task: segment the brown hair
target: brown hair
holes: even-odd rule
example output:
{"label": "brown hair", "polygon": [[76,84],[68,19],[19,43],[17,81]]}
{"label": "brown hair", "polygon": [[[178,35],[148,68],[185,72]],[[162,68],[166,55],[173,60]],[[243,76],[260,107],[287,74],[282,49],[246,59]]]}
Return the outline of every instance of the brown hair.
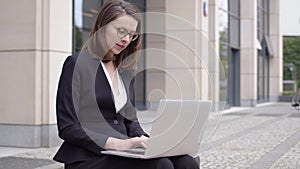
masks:
{"label": "brown hair", "polygon": [[[99,45],[96,45],[100,40],[92,36],[96,36],[98,30],[103,27],[110,22],[124,15],[128,15],[134,18],[138,23],[136,31],[137,33],[141,33],[141,19],[139,15],[139,11],[136,7],[129,3],[123,0],[107,0],[104,4],[100,9],[89,37],[90,37],[85,46],[92,55],[92,56],[100,59],[105,61],[105,55],[103,56],[96,55],[95,52],[102,49],[92,49],[95,48],[99,48]],[[139,53],[138,51],[141,49],[141,44],[142,38],[140,34],[137,39],[133,41],[121,52],[118,55],[113,61],[116,67],[120,66],[121,69],[136,69],[136,58]],[[105,34],[105,29],[104,32]]]}

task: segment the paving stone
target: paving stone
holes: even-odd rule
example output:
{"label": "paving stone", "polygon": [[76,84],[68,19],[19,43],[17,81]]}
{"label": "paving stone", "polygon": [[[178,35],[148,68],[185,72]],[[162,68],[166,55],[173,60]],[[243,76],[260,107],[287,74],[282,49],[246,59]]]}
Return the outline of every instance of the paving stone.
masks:
{"label": "paving stone", "polygon": [[279,159],[272,165],[270,169],[276,169],[287,168],[296,169],[300,169],[300,140],[297,144],[290,148],[291,149],[287,152]]}
{"label": "paving stone", "polygon": [[24,158],[20,157],[3,157],[5,158],[0,158],[0,169],[34,169],[40,167],[46,166],[49,165],[54,164],[54,161],[51,160],[39,159]]}
{"label": "paving stone", "polygon": [[[253,116],[246,118],[240,118],[235,121],[229,123],[225,122],[220,122],[219,124],[215,124],[215,126],[212,125],[207,127],[205,132],[204,133],[203,138],[204,140],[202,141],[204,144],[205,145],[220,139],[234,134],[244,130],[261,124],[266,122],[267,121],[276,119],[273,117],[251,117]],[[226,119],[226,118],[227,117],[223,118]]]}
{"label": "paving stone", "polygon": [[[270,124],[261,129],[250,132],[245,134],[241,136],[218,146],[217,146],[210,150],[206,151],[200,153],[200,168],[218,168],[215,166],[229,166],[229,165],[233,168],[250,168],[253,163],[258,160],[267,153],[283,142],[294,133],[300,130],[300,121],[295,119],[285,118]],[[212,159],[213,156],[213,165],[211,160],[208,161],[207,159]]]}

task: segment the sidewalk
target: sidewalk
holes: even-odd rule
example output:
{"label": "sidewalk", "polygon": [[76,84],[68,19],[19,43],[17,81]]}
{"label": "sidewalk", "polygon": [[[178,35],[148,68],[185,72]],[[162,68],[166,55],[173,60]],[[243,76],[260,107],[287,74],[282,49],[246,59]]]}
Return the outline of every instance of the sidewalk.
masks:
{"label": "sidewalk", "polygon": [[[202,143],[199,151],[200,159],[200,168],[218,169],[221,168],[241,168],[262,169],[266,168],[277,169],[289,168],[294,169],[300,169],[300,112],[291,107],[289,103],[276,103],[252,108],[232,108],[231,110],[221,113],[213,113],[210,115],[206,130],[203,136]],[[29,149],[12,148],[0,147],[0,169],[59,169],[64,166],[51,160],[58,147],[51,148]],[[151,116],[140,113],[141,121],[148,121]],[[147,132],[150,130],[149,124],[143,126]]]}

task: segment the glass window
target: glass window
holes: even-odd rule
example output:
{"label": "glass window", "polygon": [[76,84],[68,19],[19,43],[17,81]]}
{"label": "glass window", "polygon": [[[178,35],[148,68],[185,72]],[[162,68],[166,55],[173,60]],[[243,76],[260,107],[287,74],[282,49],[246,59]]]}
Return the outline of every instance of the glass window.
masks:
{"label": "glass window", "polygon": [[264,13],[263,17],[264,15],[264,32],[267,34],[269,34],[269,14],[268,13]]}
{"label": "glass window", "polygon": [[236,18],[232,16],[230,16],[230,23],[229,21],[230,25],[230,44],[232,47],[239,48],[240,39],[239,38],[240,33],[239,30],[239,20]]}
{"label": "glass window", "polygon": [[220,54],[220,73],[220,81],[219,85],[220,91],[219,97],[220,95],[220,100],[222,100],[222,101],[227,99],[226,97],[227,93],[228,95],[227,90],[228,92],[227,87],[228,87],[227,83],[228,79],[227,80],[228,74],[228,46],[225,44],[221,43],[219,46]]}
{"label": "glass window", "polygon": [[272,54],[272,47],[269,41],[269,0],[257,0],[257,20],[258,18],[257,30],[258,38],[262,45],[262,49],[258,51],[257,59],[258,65],[257,69],[258,74],[257,81],[258,85],[257,86],[257,95],[258,93],[257,99],[259,103],[262,102],[268,101],[269,97],[269,59]]}
{"label": "glass window", "polygon": [[228,13],[225,12],[221,10],[219,12],[219,38],[221,42],[228,43]]}
{"label": "glass window", "polygon": [[228,11],[228,0],[217,0],[217,4],[219,8],[225,10],[223,11]]}
{"label": "glass window", "polygon": [[231,14],[238,17],[240,15],[239,12],[239,0],[229,0],[229,10]]}
{"label": "glass window", "polygon": [[[239,93],[239,88],[232,89],[234,88],[226,83],[238,78],[236,74],[228,72],[230,68],[235,72],[240,70],[235,69],[240,66],[236,64],[234,68],[228,66],[232,66],[229,61],[230,57],[234,63],[239,63],[238,59],[239,57],[238,51],[240,47],[240,0],[217,0],[219,8],[219,34],[220,48],[219,50],[221,63],[220,70],[225,72],[225,77],[221,77],[222,72],[220,74],[220,98],[224,98],[222,92],[225,86],[227,92],[231,92],[226,94],[228,98],[226,98],[229,105],[239,105],[239,98],[235,98],[236,94],[233,93]],[[236,51],[234,54],[229,51]],[[234,99],[234,103],[232,102]],[[229,9],[228,7],[229,4]]]}
{"label": "glass window", "polygon": [[74,11],[74,15],[73,35],[73,52],[77,52],[80,51],[82,46],[88,38],[89,37],[89,33],[92,28],[95,18],[100,7],[103,3],[103,0],[73,0],[74,6],[73,13]]}

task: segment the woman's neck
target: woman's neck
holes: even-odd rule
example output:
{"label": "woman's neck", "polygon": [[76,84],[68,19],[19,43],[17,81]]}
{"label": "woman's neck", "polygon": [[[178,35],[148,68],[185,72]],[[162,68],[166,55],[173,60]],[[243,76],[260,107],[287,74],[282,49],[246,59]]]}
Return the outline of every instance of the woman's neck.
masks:
{"label": "woman's neck", "polygon": [[116,69],[114,64],[113,61],[107,61],[109,62],[104,62],[105,67],[110,70],[115,70]]}

